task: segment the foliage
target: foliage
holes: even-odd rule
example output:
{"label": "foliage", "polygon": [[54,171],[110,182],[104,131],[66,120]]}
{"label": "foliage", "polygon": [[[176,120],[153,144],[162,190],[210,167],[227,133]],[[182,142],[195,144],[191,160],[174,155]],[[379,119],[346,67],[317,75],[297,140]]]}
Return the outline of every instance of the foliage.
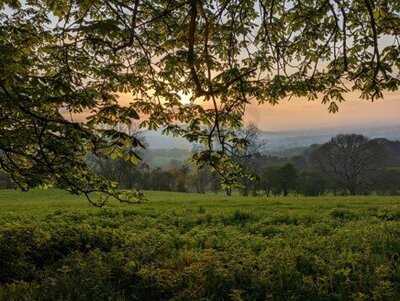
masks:
{"label": "foliage", "polygon": [[303,193],[306,196],[316,196],[323,195],[327,189],[327,182],[326,177],[319,172],[305,171],[300,174],[299,178],[298,187],[299,191]]}
{"label": "foliage", "polygon": [[377,172],[385,166],[386,155],[384,141],[377,139],[370,140],[365,136],[353,134],[345,135],[342,134],[332,138],[329,142],[315,149],[311,155],[311,159],[315,165],[342,188],[346,190],[353,195],[361,193],[371,185]]}
{"label": "foliage", "polygon": [[398,258],[400,251],[400,214],[399,199],[391,197],[361,197],[275,198],[269,199],[233,196],[228,202],[224,195],[212,195],[148,192],[149,202],[133,207],[111,202],[106,209],[91,208],[77,197],[56,190],[42,191],[35,190],[27,193],[0,191],[0,300],[396,300],[400,297],[400,268]]}
{"label": "foliage", "polygon": [[[68,1],[38,0],[32,1],[0,0],[0,160],[2,167],[22,189],[55,184],[73,192],[89,194],[94,190],[116,196],[113,184],[89,171],[84,159],[89,152],[137,162],[136,149],[141,144],[135,136],[122,129],[142,116],[141,126],[151,129],[161,128],[203,145],[207,148],[195,158],[201,161],[208,161],[218,170],[227,186],[242,173],[228,153],[229,146],[240,143],[234,131],[240,126],[246,106],[250,101],[276,103],[286,97],[320,98],[334,113],[347,91],[358,90],[363,98],[372,99],[383,96],[383,90],[397,90],[399,86],[399,0],[368,0],[318,1],[272,0],[220,1],[180,0]],[[117,100],[122,93],[130,94],[129,104],[124,105]],[[85,122],[69,115],[85,112],[89,115]]]}
{"label": "foliage", "polygon": [[281,166],[275,166],[269,167],[265,169],[261,179],[261,183],[262,187],[268,195],[272,192],[276,195],[282,194],[285,196],[287,196],[291,190],[292,191],[296,190],[297,186],[298,172],[292,163],[287,163]]}
{"label": "foliage", "polygon": [[376,187],[376,191],[381,194],[398,195],[400,194],[400,170],[397,168],[387,168],[381,172],[378,176],[376,180],[376,184],[372,186]]}

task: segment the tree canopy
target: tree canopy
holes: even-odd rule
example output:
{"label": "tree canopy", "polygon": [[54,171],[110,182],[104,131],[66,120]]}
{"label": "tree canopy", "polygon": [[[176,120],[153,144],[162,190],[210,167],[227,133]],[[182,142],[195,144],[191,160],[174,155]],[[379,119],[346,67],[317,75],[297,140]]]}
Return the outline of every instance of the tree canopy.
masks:
{"label": "tree canopy", "polygon": [[[98,191],[128,200],[113,190],[114,184],[91,173],[84,159],[87,154],[120,157],[135,163],[141,142],[126,130],[134,119],[147,129],[162,129],[204,144],[206,148],[195,157],[201,162],[208,162],[224,176],[231,177],[240,172],[229,159],[230,145],[247,144],[234,134],[241,125],[246,106],[250,101],[275,104],[286,97],[306,97],[311,100],[319,99],[335,113],[346,92],[357,90],[363,98],[372,100],[383,96],[384,90],[397,90],[399,86],[400,48],[400,4],[398,0],[165,0],[26,0],[0,0],[0,165],[22,189],[43,185],[55,184],[76,193]],[[130,104],[123,104],[118,100],[123,92],[129,95]],[[87,113],[86,121],[74,119],[74,113]]]}
{"label": "tree canopy", "polygon": [[382,140],[378,139],[370,140],[365,136],[353,134],[345,135],[341,134],[334,137],[328,142],[314,150],[311,155],[311,161],[321,169],[325,173],[331,177],[331,179],[337,183],[351,194],[355,195],[367,187],[371,185],[374,180],[377,171],[385,167],[385,161],[387,154],[385,147],[386,140]]}

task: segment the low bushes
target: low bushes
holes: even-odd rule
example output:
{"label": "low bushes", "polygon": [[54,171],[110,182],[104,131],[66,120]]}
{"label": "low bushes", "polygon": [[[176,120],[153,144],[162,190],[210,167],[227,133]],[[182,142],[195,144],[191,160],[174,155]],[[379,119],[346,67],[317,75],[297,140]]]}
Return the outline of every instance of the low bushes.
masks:
{"label": "low bushes", "polygon": [[141,210],[126,207],[102,210],[68,211],[45,214],[30,221],[29,216],[0,219],[0,300],[400,300],[400,222],[395,214],[389,215],[390,207],[371,210],[355,206],[348,208],[330,208],[314,210],[275,208],[271,212],[271,206],[254,209],[246,203],[246,209],[231,209],[227,203],[226,208],[196,207],[183,209]]}

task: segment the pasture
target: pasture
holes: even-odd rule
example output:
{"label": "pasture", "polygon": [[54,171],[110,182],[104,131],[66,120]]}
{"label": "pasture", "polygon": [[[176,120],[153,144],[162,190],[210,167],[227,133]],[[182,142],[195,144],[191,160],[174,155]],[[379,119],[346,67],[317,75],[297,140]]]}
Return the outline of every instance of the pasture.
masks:
{"label": "pasture", "polygon": [[26,193],[7,190],[0,190],[0,300],[400,300],[400,197],[369,196],[365,197],[250,197],[160,192],[146,192],[147,202],[137,205],[122,205],[114,201],[103,209],[90,207],[86,200],[58,190],[36,190]]}

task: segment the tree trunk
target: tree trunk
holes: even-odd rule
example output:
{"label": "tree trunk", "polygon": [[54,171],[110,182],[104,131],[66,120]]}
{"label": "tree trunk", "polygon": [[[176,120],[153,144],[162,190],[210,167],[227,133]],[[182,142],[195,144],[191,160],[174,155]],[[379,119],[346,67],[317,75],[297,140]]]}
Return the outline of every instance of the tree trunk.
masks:
{"label": "tree trunk", "polygon": [[283,190],[283,195],[286,197],[288,194],[288,190],[289,189],[285,188]]}
{"label": "tree trunk", "polygon": [[266,187],[265,190],[266,196],[269,197],[270,196],[271,188],[270,187]]}

